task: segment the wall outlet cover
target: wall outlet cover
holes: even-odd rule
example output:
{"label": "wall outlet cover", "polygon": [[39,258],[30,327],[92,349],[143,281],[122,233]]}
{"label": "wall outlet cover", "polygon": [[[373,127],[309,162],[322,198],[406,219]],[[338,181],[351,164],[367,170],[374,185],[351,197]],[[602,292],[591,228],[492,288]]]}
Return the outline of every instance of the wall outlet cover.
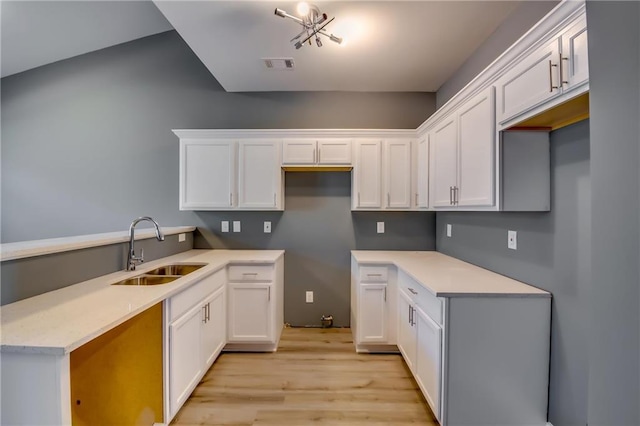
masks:
{"label": "wall outlet cover", "polygon": [[448,237],[452,237],[452,224],[447,224],[446,227],[446,236]]}
{"label": "wall outlet cover", "polygon": [[264,233],[271,233],[271,222],[269,221],[264,221]]}
{"label": "wall outlet cover", "polygon": [[184,233],[180,233],[178,236],[178,242],[184,242],[186,239],[186,234]]}
{"label": "wall outlet cover", "polygon": [[508,230],[508,248],[513,250],[517,250],[517,231],[514,231]]}
{"label": "wall outlet cover", "polygon": [[306,291],[306,303],[313,303],[314,298],[313,291]]}
{"label": "wall outlet cover", "polygon": [[383,222],[377,222],[377,233],[384,233],[385,231],[385,223]]}
{"label": "wall outlet cover", "polygon": [[221,232],[225,233],[229,232],[229,221],[222,221],[221,224]]}
{"label": "wall outlet cover", "polygon": [[241,232],[241,222],[239,221],[233,221],[233,231],[234,233],[238,233]]}

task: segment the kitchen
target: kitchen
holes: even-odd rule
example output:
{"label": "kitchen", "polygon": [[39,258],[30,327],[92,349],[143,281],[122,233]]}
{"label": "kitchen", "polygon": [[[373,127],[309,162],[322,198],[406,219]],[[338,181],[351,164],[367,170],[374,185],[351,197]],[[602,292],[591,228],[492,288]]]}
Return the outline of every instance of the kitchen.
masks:
{"label": "kitchen", "polygon": [[[305,175],[286,172],[287,198],[284,212],[200,212],[183,214],[178,211],[178,141],[170,129],[211,128],[351,128],[414,129],[546,13],[552,5],[534,15],[525,7],[510,24],[499,28],[455,76],[434,93],[295,92],[227,93],[220,88],[200,62],[173,31],[2,79],[3,243],[122,230],[137,216],[148,211],[164,226],[193,225],[205,231],[196,238],[195,247],[284,249],[301,268],[285,268],[285,277],[295,282],[312,275],[331,274],[326,282],[348,282],[349,249],[436,250],[552,292],[554,297],[549,408],[549,422],[555,424],[637,424],[637,382],[622,380],[637,376],[638,344],[637,225],[637,182],[624,178],[626,173],[637,173],[637,142],[627,120],[638,102],[628,98],[637,72],[637,58],[625,63],[612,80],[607,44],[626,45],[626,52],[637,52],[637,18],[633,3],[619,6],[588,3],[591,120],[552,132],[553,195],[551,213],[445,212],[350,212],[351,183],[347,172]],[[330,287],[318,277],[309,283],[318,287],[297,287],[285,296],[285,315],[296,319],[299,325],[318,324],[322,314],[333,314],[337,325],[348,325],[348,303],[330,305],[328,313],[323,298],[345,300],[345,286]],[[220,233],[220,221],[241,221],[242,232]],[[506,233],[517,229],[520,244],[516,252],[506,249]],[[316,304],[303,304],[305,290],[315,291]],[[311,268],[313,256],[329,260],[318,269]],[[272,221],[272,237],[263,234],[263,221]],[[628,257],[615,256],[611,248],[620,244]],[[384,220],[386,233],[376,234],[375,225]],[[453,224],[453,237],[446,238],[446,224]],[[604,206],[617,206],[613,220]],[[7,274],[3,261],[3,300]],[[301,234],[318,243],[305,245]],[[614,197],[618,187],[626,197]],[[151,244],[144,249],[153,256]]]}

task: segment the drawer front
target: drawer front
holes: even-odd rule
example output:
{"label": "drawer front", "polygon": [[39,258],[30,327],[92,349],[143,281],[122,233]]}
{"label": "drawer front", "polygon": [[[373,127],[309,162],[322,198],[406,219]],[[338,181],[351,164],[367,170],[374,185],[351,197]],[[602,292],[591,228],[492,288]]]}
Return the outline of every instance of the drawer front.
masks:
{"label": "drawer front", "polygon": [[388,266],[360,266],[359,271],[359,278],[361,282],[388,282]]}
{"label": "drawer front", "polygon": [[412,301],[423,310],[426,314],[430,316],[432,320],[440,325],[443,325],[443,309],[442,300],[431,293],[415,280],[402,271],[399,271],[398,280],[400,288],[404,290],[407,294],[411,295]]}
{"label": "drawer front", "polygon": [[273,263],[268,265],[231,265],[228,269],[229,282],[258,282],[273,281],[274,271],[274,267]]}
{"label": "drawer front", "polygon": [[178,318],[196,304],[201,303],[210,294],[225,284],[225,270],[223,269],[207,277],[178,294],[170,298],[169,305],[169,323]]}

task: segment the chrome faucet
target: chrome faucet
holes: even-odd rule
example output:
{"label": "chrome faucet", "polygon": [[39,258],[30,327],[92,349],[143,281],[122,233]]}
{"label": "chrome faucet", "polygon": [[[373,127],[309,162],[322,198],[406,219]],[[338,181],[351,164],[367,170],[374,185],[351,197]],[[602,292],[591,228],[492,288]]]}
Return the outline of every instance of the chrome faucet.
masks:
{"label": "chrome faucet", "polygon": [[129,230],[129,250],[127,266],[127,270],[132,271],[136,270],[136,265],[140,263],[144,262],[143,249],[140,249],[140,256],[136,257],[134,249],[134,239],[135,227],[139,222],[144,221],[149,221],[153,223],[158,241],[164,241],[164,235],[161,231],[157,222],[153,218],[146,216],[135,219],[131,224]]}

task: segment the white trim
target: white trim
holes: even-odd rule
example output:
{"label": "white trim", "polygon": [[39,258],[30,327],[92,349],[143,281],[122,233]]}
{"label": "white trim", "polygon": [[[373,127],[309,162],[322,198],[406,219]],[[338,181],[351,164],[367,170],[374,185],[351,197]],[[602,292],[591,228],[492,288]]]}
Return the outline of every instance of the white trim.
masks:
{"label": "white trim", "polygon": [[415,129],[172,129],[173,133],[177,135],[180,139],[196,139],[217,138],[238,139],[267,138],[271,139],[278,138],[341,138],[364,137],[370,138],[415,137]]}
{"label": "white trim", "polygon": [[[66,237],[0,244],[0,261],[5,261],[56,253],[125,242],[129,240],[128,230],[115,232]],[[182,226],[180,227],[160,228],[165,235],[170,235],[193,232],[196,228],[195,226]],[[142,229],[136,231],[135,240],[139,240],[155,238],[155,231],[152,229]]]}

